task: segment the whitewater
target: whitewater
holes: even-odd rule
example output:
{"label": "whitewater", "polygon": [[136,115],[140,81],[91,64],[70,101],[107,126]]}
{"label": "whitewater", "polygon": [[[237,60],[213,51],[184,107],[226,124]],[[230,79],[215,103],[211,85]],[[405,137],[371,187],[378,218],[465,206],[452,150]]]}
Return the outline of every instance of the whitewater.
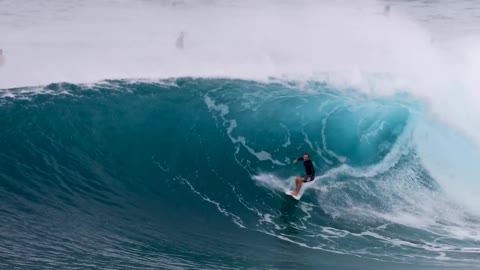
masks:
{"label": "whitewater", "polygon": [[[410,269],[476,269],[480,261],[480,166],[480,121],[477,71],[480,66],[480,20],[475,16],[480,6],[473,2],[381,1],[169,1],[115,0],[93,1],[23,1],[4,0],[0,2],[0,139],[0,267],[7,269]],[[303,172],[303,166],[291,162],[308,151],[316,167],[317,179],[302,190],[300,202],[284,194],[293,187],[295,177]]]}

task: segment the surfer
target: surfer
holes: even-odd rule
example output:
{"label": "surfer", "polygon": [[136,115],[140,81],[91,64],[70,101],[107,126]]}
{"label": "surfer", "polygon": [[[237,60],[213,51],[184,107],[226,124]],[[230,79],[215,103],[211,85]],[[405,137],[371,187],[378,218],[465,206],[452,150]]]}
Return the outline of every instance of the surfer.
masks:
{"label": "surfer", "polygon": [[390,15],[390,11],[391,9],[390,5],[386,5],[384,9],[384,15],[388,17]]}
{"label": "surfer", "polygon": [[4,56],[3,55],[3,51],[4,50],[0,49],[0,66],[4,64],[5,60]]}
{"label": "surfer", "polygon": [[311,160],[310,161],[310,157],[309,153],[305,153],[303,157],[298,158],[293,161],[293,163],[296,163],[303,160],[306,174],[304,176],[300,176],[296,178],[296,189],[290,192],[292,195],[297,196],[301,188],[303,182],[310,182],[314,180],[315,178],[315,173],[314,166]]}
{"label": "surfer", "polygon": [[183,50],[184,46],[184,40],[185,34],[182,30],[182,32],[180,32],[177,38],[176,43],[176,48],[180,50]]}

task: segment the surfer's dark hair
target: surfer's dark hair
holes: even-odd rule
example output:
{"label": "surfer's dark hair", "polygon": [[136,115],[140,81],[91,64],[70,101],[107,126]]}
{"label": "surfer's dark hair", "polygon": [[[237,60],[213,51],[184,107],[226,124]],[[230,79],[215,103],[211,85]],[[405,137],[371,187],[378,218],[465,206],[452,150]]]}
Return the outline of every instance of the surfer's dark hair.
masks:
{"label": "surfer's dark hair", "polygon": [[308,158],[310,158],[310,154],[309,153],[305,153],[303,154],[308,156]]}

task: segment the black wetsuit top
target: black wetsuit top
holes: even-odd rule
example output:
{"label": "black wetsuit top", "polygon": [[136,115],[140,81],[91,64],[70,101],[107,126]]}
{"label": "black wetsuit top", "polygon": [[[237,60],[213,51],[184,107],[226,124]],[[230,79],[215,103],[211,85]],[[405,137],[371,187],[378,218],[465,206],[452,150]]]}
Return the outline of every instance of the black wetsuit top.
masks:
{"label": "black wetsuit top", "polygon": [[[314,175],[315,177],[315,172],[313,164],[311,160],[310,159],[305,161],[304,161],[304,165],[306,173],[307,176],[311,176],[313,181]],[[296,160],[300,161],[304,160],[303,157],[299,158]]]}

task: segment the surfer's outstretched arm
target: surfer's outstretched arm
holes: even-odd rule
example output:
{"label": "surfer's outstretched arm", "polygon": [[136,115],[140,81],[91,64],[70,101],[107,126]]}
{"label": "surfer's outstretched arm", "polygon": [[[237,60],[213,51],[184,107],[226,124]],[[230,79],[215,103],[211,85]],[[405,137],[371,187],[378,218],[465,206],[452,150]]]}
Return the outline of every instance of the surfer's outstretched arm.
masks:
{"label": "surfer's outstretched arm", "polygon": [[303,159],[305,158],[301,157],[296,159],[292,162],[295,163],[297,163],[299,161],[305,160]]}

